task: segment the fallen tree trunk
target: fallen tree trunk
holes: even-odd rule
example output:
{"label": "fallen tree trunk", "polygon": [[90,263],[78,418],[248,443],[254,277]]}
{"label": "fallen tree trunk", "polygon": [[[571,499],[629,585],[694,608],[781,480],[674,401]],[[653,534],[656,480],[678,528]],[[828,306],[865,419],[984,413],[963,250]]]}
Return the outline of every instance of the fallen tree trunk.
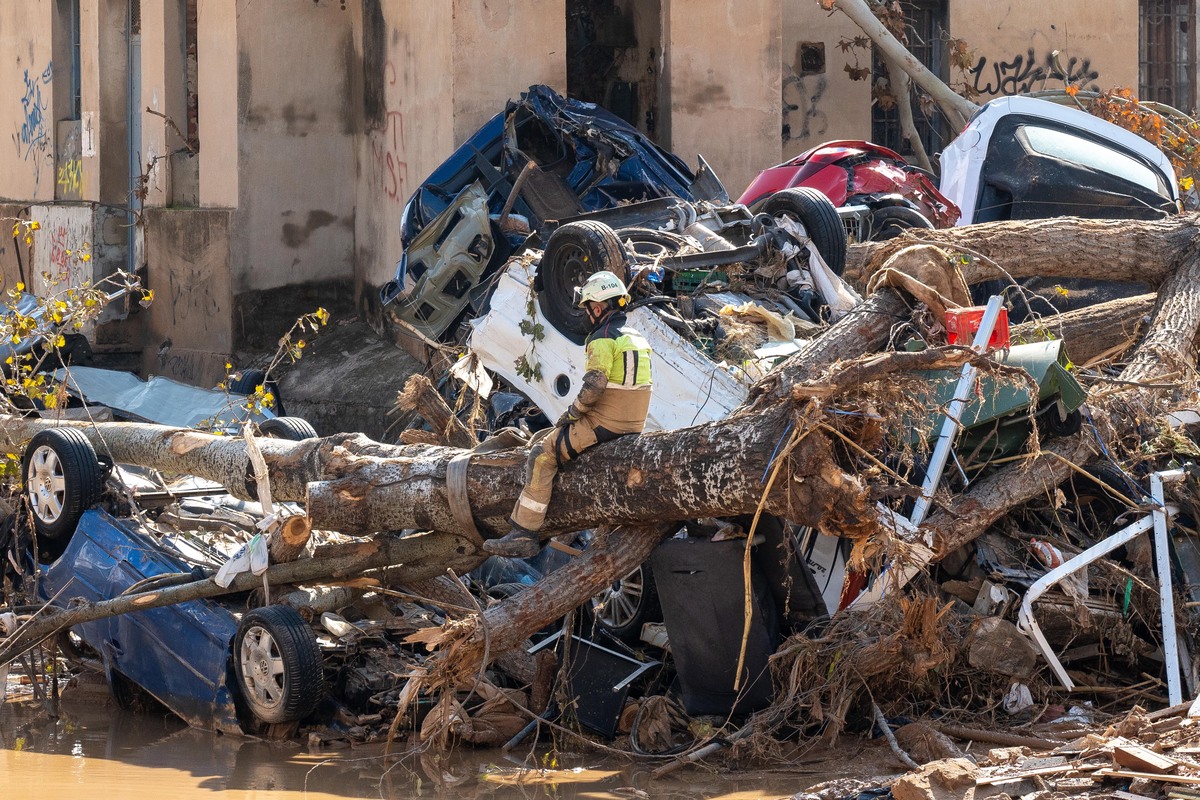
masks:
{"label": "fallen tree trunk", "polygon": [[383,536],[368,540],[319,548],[313,557],[270,566],[262,576],[247,572],[237,575],[227,588],[208,578],[163,589],[132,594],[94,603],[79,603],[67,608],[49,608],[7,638],[0,640],[0,664],[4,664],[58,631],[74,625],[116,615],[249,590],[262,586],[264,581],[275,584],[333,581],[382,567],[390,567],[395,580],[416,582],[442,574],[450,567],[462,572],[471,570],[485,559],[469,538],[448,533],[420,533],[403,536]]}
{"label": "fallen tree trunk", "polygon": [[[754,512],[763,491],[762,475],[790,429],[800,429],[789,404],[778,404],[755,413],[688,428],[624,437],[589,450],[560,470],[546,531],[579,530],[605,524],[642,524],[708,516],[730,516]],[[348,453],[338,437],[297,442],[258,439],[259,446],[269,467],[273,498],[306,503],[312,527],[354,535],[405,529],[458,531],[445,481],[449,462],[468,451],[430,446],[397,446],[389,458]],[[129,423],[64,423],[78,428],[115,462],[189,473],[221,483],[236,493],[246,494],[244,444],[238,440],[167,427]],[[805,524],[853,531],[870,514],[865,486],[835,466],[827,439],[815,433],[800,440],[787,464],[793,480],[779,481],[767,501],[767,511],[792,514]],[[525,463],[524,449],[471,456],[466,489],[477,524],[494,534],[508,531],[507,519],[522,485],[512,477]],[[10,448],[53,423],[38,419],[0,417]]]}
{"label": "fallen tree trunk", "polygon": [[948,229],[911,231],[886,242],[855,244],[848,248],[845,278],[856,285],[864,285],[871,275],[892,254],[916,242],[934,244],[954,252],[979,254],[999,264],[1004,270],[978,259],[960,265],[968,284],[999,278],[1054,277],[1096,278],[1161,285],[1174,271],[1186,255],[1196,248],[1199,235],[1196,215],[1191,214],[1157,220],[1109,220],[1066,217],[1047,219],[981,223]]}
{"label": "fallen tree trunk", "polygon": [[453,687],[469,684],[476,674],[503,653],[524,643],[531,634],[546,627],[597,594],[614,579],[626,575],[644,562],[662,539],[675,531],[675,525],[643,528],[618,528],[599,532],[590,547],[567,564],[544,577],[535,584],[487,610],[469,626],[419,631],[409,637],[410,641],[424,643],[431,650],[438,650],[438,665],[427,664],[427,671],[442,670],[441,676]]}

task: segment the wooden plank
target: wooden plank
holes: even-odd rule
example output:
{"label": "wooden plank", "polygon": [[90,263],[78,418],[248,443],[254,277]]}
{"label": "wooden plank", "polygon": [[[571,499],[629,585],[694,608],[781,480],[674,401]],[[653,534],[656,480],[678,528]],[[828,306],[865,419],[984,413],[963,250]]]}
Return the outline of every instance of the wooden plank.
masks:
{"label": "wooden plank", "polygon": [[1172,773],[1179,765],[1179,761],[1140,745],[1116,745],[1113,750],[1113,760],[1122,767],[1138,771],[1159,774]]}
{"label": "wooden plank", "polygon": [[1024,770],[1012,773],[1008,773],[982,777],[976,780],[976,786],[995,785],[1022,780],[1026,778],[1089,771],[1103,769],[1104,765],[1095,763],[1089,764],[1077,764],[1072,762],[1063,764]]}
{"label": "wooden plank", "polygon": [[1139,772],[1130,770],[1102,769],[1098,774],[1105,777],[1139,778],[1161,782],[1191,785],[1200,785],[1200,776],[1176,775]]}
{"label": "wooden plank", "polygon": [[1154,800],[1156,799],[1145,795],[1130,792],[1122,790],[1117,790],[1112,793],[1112,796],[1117,800]]}

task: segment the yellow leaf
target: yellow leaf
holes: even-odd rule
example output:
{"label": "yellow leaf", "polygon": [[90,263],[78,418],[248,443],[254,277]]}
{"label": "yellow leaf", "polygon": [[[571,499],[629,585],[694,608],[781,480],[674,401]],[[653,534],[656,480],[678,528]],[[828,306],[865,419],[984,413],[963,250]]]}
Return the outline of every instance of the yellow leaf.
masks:
{"label": "yellow leaf", "polygon": [[32,221],[29,226],[31,230],[36,231],[41,228],[40,222],[36,221]]}

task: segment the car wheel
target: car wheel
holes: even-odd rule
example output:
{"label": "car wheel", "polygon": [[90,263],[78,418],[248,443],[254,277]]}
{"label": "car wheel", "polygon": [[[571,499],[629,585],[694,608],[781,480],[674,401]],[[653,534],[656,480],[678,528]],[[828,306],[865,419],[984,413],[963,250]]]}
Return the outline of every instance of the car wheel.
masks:
{"label": "car wheel", "polygon": [[934,227],[931,221],[914,209],[901,206],[893,206],[877,209],[871,214],[868,241],[885,241],[896,237],[910,229],[930,229]]}
{"label": "car wheel", "polygon": [[275,399],[274,412],[282,416],[286,413],[284,409],[277,381],[273,379],[268,379],[266,374],[263,370],[255,368],[241,371],[240,376],[229,383],[228,389],[229,393],[248,396],[253,394],[258,386],[263,386],[266,391],[274,395]]}
{"label": "car wheel", "polygon": [[275,417],[261,421],[258,426],[261,435],[267,437],[295,441],[302,441],[308,439],[319,438],[315,428],[306,420],[296,417]]}
{"label": "car wheel", "polygon": [[834,273],[840,276],[844,273],[847,247],[847,236],[836,209],[828,198],[820,192],[808,186],[781,190],[767,199],[762,208],[763,212],[775,217],[790,216],[803,225],[826,263]]}
{"label": "car wheel", "polygon": [[620,240],[611,227],[596,221],[587,220],[564,224],[551,234],[538,269],[541,290],[538,294],[538,302],[543,314],[559,331],[581,343],[592,327],[584,310],[575,307],[574,292],[591,274],[606,270],[613,272],[628,285],[629,271],[625,252]]}
{"label": "car wheel", "polygon": [[93,446],[83,433],[73,428],[52,428],[37,433],[26,448],[22,462],[22,473],[37,535],[63,548],[70,539],[83,512],[99,500],[103,487],[103,472]]}
{"label": "car wheel", "polygon": [[596,626],[624,641],[635,642],[639,640],[643,624],[647,622],[657,622],[662,620],[662,613],[652,573],[648,564],[643,564],[622,578],[615,581],[589,601],[588,608]]}
{"label": "car wheel", "polygon": [[303,719],[315,709],[323,694],[321,659],[315,635],[296,610],[286,606],[273,605],[253,610],[244,615],[235,634],[233,650],[235,672],[239,688],[248,708],[255,717],[267,723],[279,723]]}

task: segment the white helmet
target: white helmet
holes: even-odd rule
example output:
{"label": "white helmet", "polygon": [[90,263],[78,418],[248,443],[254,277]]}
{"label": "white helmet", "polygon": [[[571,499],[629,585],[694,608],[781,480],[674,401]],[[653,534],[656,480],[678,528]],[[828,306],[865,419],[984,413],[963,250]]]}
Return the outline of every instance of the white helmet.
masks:
{"label": "white helmet", "polygon": [[590,276],[582,287],[576,287],[574,296],[576,307],[583,307],[586,302],[605,302],[610,300],[619,299],[617,305],[623,306],[627,302],[628,292],[624,283],[617,275],[610,271],[600,271]]}

